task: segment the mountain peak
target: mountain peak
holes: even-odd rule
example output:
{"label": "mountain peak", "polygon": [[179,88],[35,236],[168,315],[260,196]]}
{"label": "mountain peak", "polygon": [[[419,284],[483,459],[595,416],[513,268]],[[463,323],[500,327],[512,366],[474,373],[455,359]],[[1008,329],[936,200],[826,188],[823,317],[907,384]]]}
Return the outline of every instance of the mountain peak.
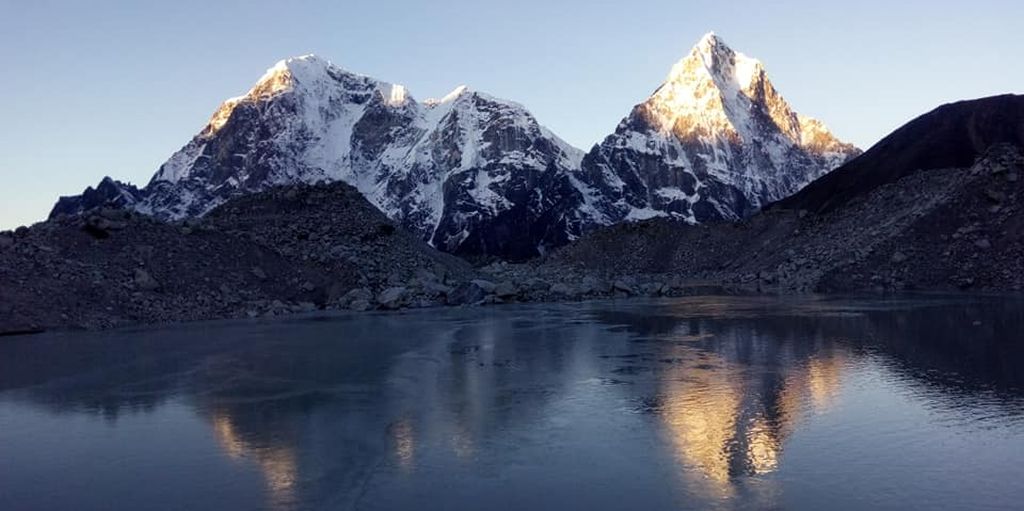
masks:
{"label": "mountain peak", "polygon": [[[703,36],[687,55],[674,66],[663,84],[646,103],[647,118],[664,132],[671,132],[684,138],[717,134],[749,141],[763,118],[770,118],[782,135],[794,143],[820,152],[849,153],[853,148],[836,140],[822,123],[795,113],[770,81],[763,65],[759,60],[734,50],[717,34],[710,32]],[[756,109],[765,115],[752,115]]]}
{"label": "mountain peak", "polygon": [[665,82],[690,81],[709,78],[714,79],[718,88],[732,88],[740,90],[748,88],[762,72],[764,68],[760,61],[734,50],[719,36],[712,31],[703,36],[684,58],[674,65]]}
{"label": "mountain peak", "polygon": [[312,54],[308,54],[280,60],[268,69],[249,92],[248,96],[265,96],[292,89],[296,83],[305,84],[311,83],[326,75],[329,69],[336,67],[327,60]]}
{"label": "mountain peak", "polygon": [[727,49],[729,47],[725,44],[724,40],[713,31],[710,31],[702,37],[694,47],[694,50],[709,51],[719,47]]}
{"label": "mountain peak", "polygon": [[783,198],[857,153],[857,149],[836,139],[819,121],[797,114],[772,85],[760,61],[733,50],[715,32],[709,32],[673,67],[663,84],[646,100],[637,106],[584,162],[584,172],[593,177],[594,186],[603,190],[610,204],[608,218],[640,219],[656,215],[669,215],[692,222],[744,218],[763,204]]}

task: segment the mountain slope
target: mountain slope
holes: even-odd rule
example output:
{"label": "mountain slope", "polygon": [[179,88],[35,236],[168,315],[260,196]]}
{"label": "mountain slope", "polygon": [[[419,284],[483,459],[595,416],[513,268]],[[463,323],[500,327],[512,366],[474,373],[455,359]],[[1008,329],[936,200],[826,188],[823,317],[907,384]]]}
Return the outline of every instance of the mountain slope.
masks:
{"label": "mountain slope", "polygon": [[855,148],[838,140],[818,121],[795,113],[770,82],[761,62],[730,49],[722,39],[710,32],[673,68],[664,83],[645,101],[635,107],[610,136],[589,152],[583,162],[584,181],[601,193],[598,207],[605,216],[604,223],[669,215],[693,223],[715,220],[737,220],[750,215],[765,203],[781,199],[860,152]]}
{"label": "mountain slope", "polygon": [[[615,275],[627,273],[661,273],[683,279],[742,285],[767,290],[835,292],[872,290],[893,291],[912,289],[941,290],[974,289],[1007,291],[1024,289],[1024,141],[1024,115],[1018,97],[1004,96],[946,105],[908,123],[856,160],[813,183],[792,198],[738,223],[689,226],[663,219],[614,226],[591,233],[547,258],[547,266],[566,266]],[[839,189],[835,183],[856,185]]]}
{"label": "mountain slope", "polygon": [[968,167],[993,144],[1004,143],[1024,147],[1024,96],[1008,94],[944,105],[914,119],[880,141],[862,155],[811,184],[796,194],[779,202],[776,207],[821,212],[832,210],[873,189],[921,170]]}
{"label": "mountain slope", "polygon": [[[61,216],[14,232],[0,232],[0,334],[54,327],[104,328],[118,325],[279,314],[315,308],[348,308],[361,299],[363,308],[454,304],[453,290],[480,276],[464,260],[435,250],[388,219],[351,186],[338,181],[330,184],[281,186],[229,200],[199,220],[191,219],[182,225],[158,221],[129,209],[101,208],[78,217]],[[403,290],[387,302],[377,298],[394,286]]]}

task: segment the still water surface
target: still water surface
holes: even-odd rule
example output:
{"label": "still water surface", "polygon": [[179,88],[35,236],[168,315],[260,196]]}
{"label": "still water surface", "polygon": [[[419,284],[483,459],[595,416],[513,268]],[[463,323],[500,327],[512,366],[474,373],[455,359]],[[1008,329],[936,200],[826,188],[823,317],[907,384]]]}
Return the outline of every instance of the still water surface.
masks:
{"label": "still water surface", "polygon": [[89,334],[59,334],[0,340],[0,510],[107,509],[417,509],[615,509],[1024,509],[1024,301],[1008,298],[948,298],[858,299],[698,297],[687,299],[442,310],[259,322],[213,323]]}

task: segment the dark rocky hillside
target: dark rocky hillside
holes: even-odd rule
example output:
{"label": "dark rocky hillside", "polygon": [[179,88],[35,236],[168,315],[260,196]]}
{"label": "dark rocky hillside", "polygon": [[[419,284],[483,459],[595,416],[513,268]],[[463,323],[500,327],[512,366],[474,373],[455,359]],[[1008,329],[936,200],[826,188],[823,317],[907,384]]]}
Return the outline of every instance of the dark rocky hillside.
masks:
{"label": "dark rocky hillside", "polygon": [[0,238],[0,331],[27,330],[58,326],[100,328],[138,322],[158,322],[244,316],[249,309],[257,313],[269,308],[274,301],[298,303],[315,301],[312,291],[325,279],[349,282],[357,277],[350,268],[340,268],[334,274],[324,274],[307,265],[295,264],[274,251],[237,236],[204,228],[175,226],[116,209],[103,209],[84,217],[54,219]]}
{"label": "dark rocky hillside", "polygon": [[833,210],[880,186],[891,183],[918,171],[968,167],[993,144],[1002,143],[1024,147],[1024,96],[1008,94],[975,100],[958,102],[941,106],[911,121],[886,137],[863,154],[812,183],[795,194],[776,203],[773,207],[821,212]]}
{"label": "dark rocky hillside", "polygon": [[284,257],[311,265],[330,274],[339,273],[355,275],[357,283],[366,286],[390,284],[402,286],[423,270],[435,273],[439,278],[450,277],[465,280],[475,274],[466,262],[454,256],[437,251],[409,232],[400,228],[369,203],[356,189],[344,183],[334,183],[317,186],[293,186],[271,189],[262,193],[240,197],[216,208],[199,223],[206,228],[246,238],[262,246],[272,247]]}
{"label": "dark rocky hillside", "polygon": [[284,186],[230,200],[199,220],[171,223],[112,206],[91,209],[79,215],[59,215],[45,222],[0,235],[0,335],[56,328],[105,328],[140,323],[160,323],[219,318],[246,318],[325,309],[367,310],[589,298],[684,292],[667,284],[654,284],[629,277],[619,281],[593,279],[580,281],[578,274],[543,271],[519,272],[523,266],[498,263],[479,270],[453,255],[440,252],[385,217],[354,188],[344,183]]}
{"label": "dark rocky hillside", "polygon": [[[330,185],[285,187],[245,197],[221,206],[204,220],[169,224],[126,210],[109,207],[95,209],[78,216],[62,216],[10,233],[0,233],[0,332],[29,331],[52,327],[102,328],[126,324],[256,316],[331,307],[407,306],[445,298],[443,293],[424,287],[446,291],[475,273],[460,259],[436,252],[412,235],[398,228],[349,185],[338,183]],[[387,296],[380,297],[389,288],[401,288]]]}

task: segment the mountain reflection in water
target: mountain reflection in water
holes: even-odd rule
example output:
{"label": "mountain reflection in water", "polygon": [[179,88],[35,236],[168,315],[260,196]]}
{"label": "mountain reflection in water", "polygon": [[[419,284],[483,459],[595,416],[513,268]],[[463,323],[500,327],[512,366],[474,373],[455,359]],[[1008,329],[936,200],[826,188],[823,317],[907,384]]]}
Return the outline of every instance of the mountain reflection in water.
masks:
{"label": "mountain reflection in water", "polygon": [[[1017,333],[1024,329],[1024,304],[1013,298],[917,298],[878,300],[789,298],[698,297],[685,299],[455,310],[249,323],[219,323],[89,334],[60,334],[0,342],[0,454],[8,461],[0,469],[0,508],[200,507],[216,502],[243,508],[257,494],[256,507],[271,509],[438,509],[487,505],[496,509],[618,508],[814,508],[1012,506],[1024,496],[1013,474],[1024,458],[1024,351]],[[117,487],[129,475],[162,491]],[[64,491],[41,494],[54,476],[71,482]],[[153,458],[131,455],[168,444]],[[89,472],[113,487],[87,484]],[[58,464],[38,460],[63,456]]]}

